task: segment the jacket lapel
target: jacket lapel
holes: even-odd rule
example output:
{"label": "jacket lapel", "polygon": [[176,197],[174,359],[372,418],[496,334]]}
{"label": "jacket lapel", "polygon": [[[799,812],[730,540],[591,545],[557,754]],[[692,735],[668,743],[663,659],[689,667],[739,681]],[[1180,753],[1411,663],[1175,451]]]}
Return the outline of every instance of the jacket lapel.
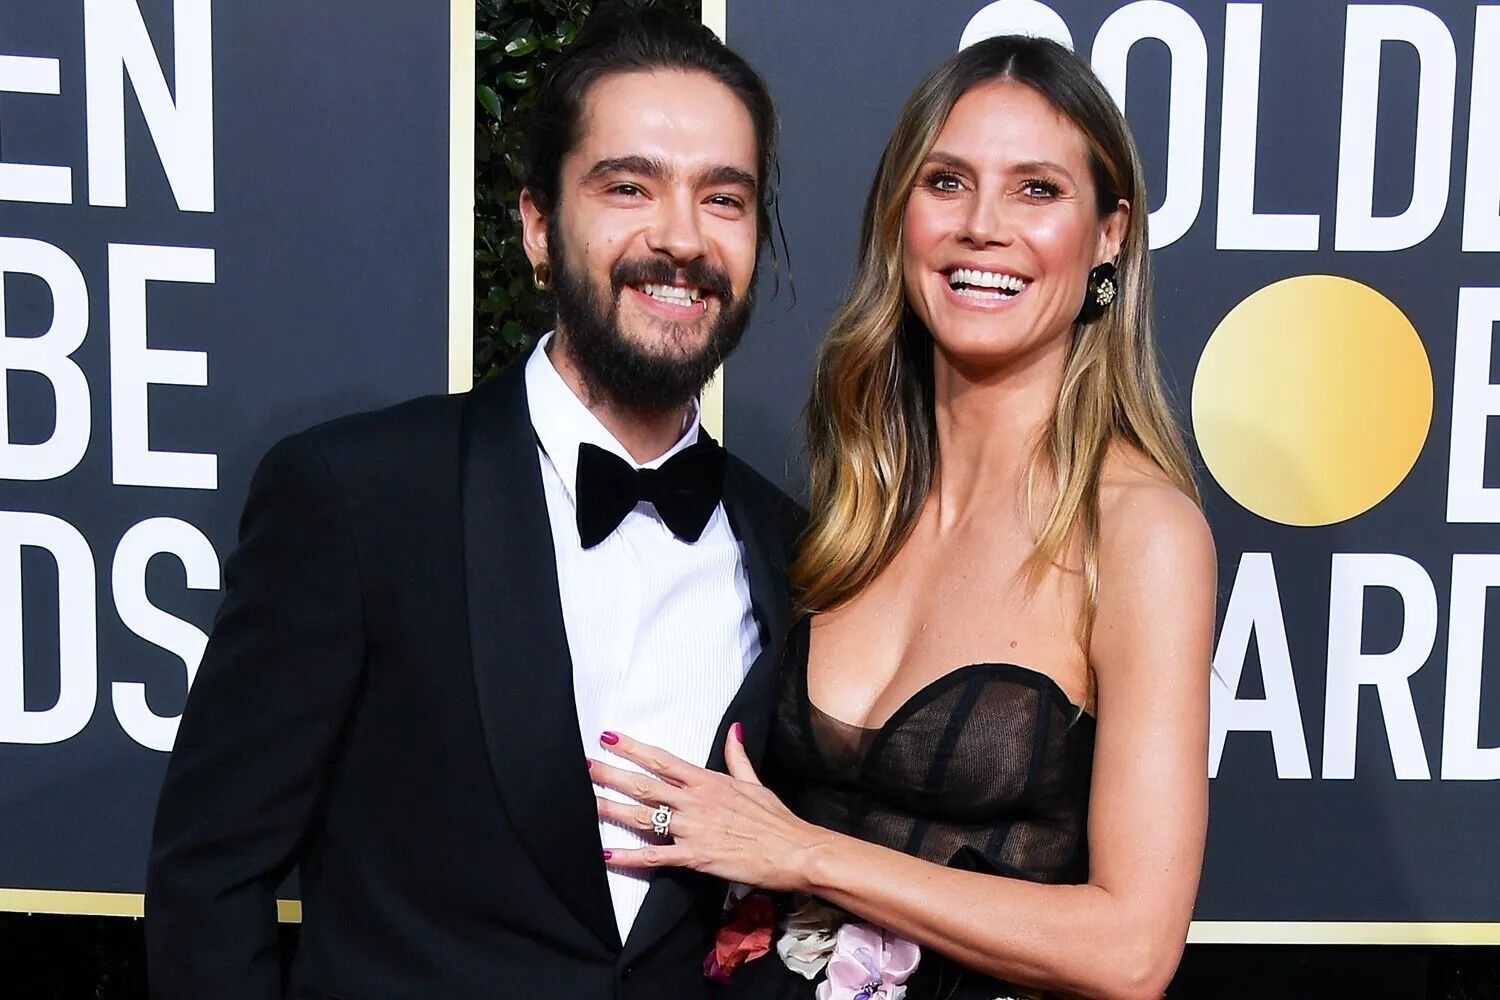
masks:
{"label": "jacket lapel", "polygon": [[595,801],[580,740],[572,680],[572,665],[564,627],[550,524],[525,389],[523,360],[517,362],[469,395],[466,404],[463,517],[469,631],[479,707],[495,779],[509,819],[536,866],[567,907],[610,949],[620,944],[602,857]]}
{"label": "jacket lapel", "polygon": [[[732,458],[726,472],[724,507],[733,531],[742,543],[753,613],[760,627],[761,649],[719,725],[706,767],[721,772],[726,769],[723,749],[730,725],[737,720],[745,725],[747,750],[754,765],[760,768],[766,747],[778,669],[782,658],[788,613],[785,543],[774,513],[754,504],[745,480],[747,474]],[[623,964],[633,963],[685,916],[695,899],[707,898],[717,904],[716,881],[684,869],[661,869],[654,875],[652,885],[632,926],[619,961]]]}
{"label": "jacket lapel", "polygon": [[770,710],[787,630],[788,606],[786,547],[782,526],[775,519],[775,512],[753,506],[743,481],[748,473],[736,463],[731,463],[726,475],[725,507],[731,526],[743,544],[753,612],[760,627],[761,651],[723,718],[706,766],[714,770],[725,771],[723,747],[729,726],[736,720],[746,724],[746,747],[753,765],[760,768],[769,734]]}

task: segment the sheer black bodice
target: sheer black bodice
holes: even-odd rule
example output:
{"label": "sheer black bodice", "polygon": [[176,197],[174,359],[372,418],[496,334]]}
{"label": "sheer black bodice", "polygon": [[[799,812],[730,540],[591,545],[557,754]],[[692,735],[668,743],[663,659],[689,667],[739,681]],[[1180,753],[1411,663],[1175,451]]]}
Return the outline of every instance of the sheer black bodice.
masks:
{"label": "sheer black bodice", "polygon": [[[816,824],[944,865],[1046,883],[1082,883],[1088,874],[1086,824],[1094,738],[1094,718],[1074,706],[1051,677],[1014,664],[986,663],[963,666],[934,680],[911,697],[880,728],[866,729],[833,718],[812,705],[807,692],[808,619],[801,620],[789,637],[767,767],[768,779],[792,811]],[[961,969],[925,950],[920,968],[908,985],[908,1000],[989,998],[1006,993],[1006,985]],[[761,998],[811,998],[814,986],[784,967],[774,953],[741,969],[745,983],[734,995]]]}
{"label": "sheer black bodice", "polygon": [[1043,674],[1011,664],[990,663],[965,666],[937,678],[910,698],[879,729],[866,729],[837,720],[813,707],[807,693],[808,622],[803,620],[790,638],[771,749],[773,770],[785,780],[779,790],[790,808],[810,822],[939,863],[985,870],[1046,883],[1078,883],[1087,879],[1086,819],[1093,745],[1093,719],[1073,706],[1054,681]]}

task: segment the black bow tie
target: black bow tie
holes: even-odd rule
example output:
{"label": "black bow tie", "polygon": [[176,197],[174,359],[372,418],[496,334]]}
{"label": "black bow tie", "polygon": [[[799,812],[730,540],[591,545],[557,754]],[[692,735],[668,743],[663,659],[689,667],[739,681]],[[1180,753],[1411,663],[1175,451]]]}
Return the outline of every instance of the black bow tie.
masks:
{"label": "black bow tie", "polygon": [[671,457],[659,469],[638,469],[610,452],[586,443],[580,444],[576,484],[577,525],[582,546],[588,550],[603,541],[641,500],[651,502],[673,535],[687,542],[697,542],[722,497],[725,462],[725,451],[704,433],[698,442]]}

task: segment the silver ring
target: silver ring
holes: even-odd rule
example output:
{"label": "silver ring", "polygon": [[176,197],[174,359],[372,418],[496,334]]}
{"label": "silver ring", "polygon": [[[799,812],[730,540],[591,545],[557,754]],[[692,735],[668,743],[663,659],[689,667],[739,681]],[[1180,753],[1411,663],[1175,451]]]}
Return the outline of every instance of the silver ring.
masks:
{"label": "silver ring", "polygon": [[654,832],[658,835],[664,837],[670,836],[670,826],[673,815],[672,809],[667,804],[659,804],[652,812],[650,817]]}

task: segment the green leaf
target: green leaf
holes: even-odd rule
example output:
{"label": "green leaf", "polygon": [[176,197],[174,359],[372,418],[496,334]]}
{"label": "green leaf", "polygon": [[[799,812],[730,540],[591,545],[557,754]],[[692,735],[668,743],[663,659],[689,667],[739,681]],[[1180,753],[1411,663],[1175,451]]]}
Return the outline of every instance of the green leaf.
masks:
{"label": "green leaf", "polygon": [[503,117],[500,102],[496,92],[486,85],[478,85],[476,92],[477,100],[495,119],[499,120]]}
{"label": "green leaf", "polygon": [[536,51],[539,45],[538,39],[533,35],[527,34],[512,39],[506,43],[504,50],[507,57],[520,58],[530,55]]}
{"label": "green leaf", "polygon": [[475,34],[477,51],[483,51],[493,46],[498,43],[498,39],[492,34],[486,31],[480,30],[476,30]]}
{"label": "green leaf", "polygon": [[535,85],[535,73],[529,68],[520,70],[508,71],[500,74],[500,80],[510,88],[518,90],[526,90]]}
{"label": "green leaf", "polygon": [[543,37],[542,44],[553,51],[560,51],[572,44],[577,35],[578,26],[570,21],[561,21],[554,31]]}
{"label": "green leaf", "polygon": [[508,39],[513,39],[533,32],[535,24],[532,18],[521,18],[513,24],[508,35]]}

